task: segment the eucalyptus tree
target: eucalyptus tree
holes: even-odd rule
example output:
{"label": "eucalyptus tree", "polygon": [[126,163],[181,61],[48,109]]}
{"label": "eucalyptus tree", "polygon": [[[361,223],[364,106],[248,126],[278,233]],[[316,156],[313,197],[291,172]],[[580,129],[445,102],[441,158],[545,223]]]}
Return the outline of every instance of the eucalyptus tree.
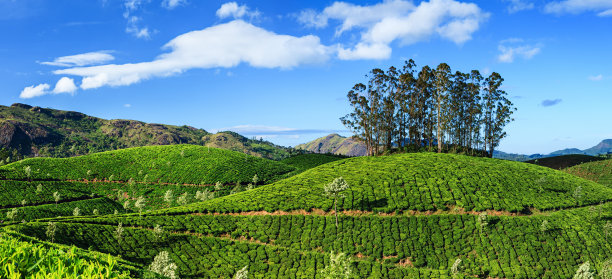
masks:
{"label": "eucalyptus tree", "polygon": [[167,204],[168,208],[169,207],[171,206],[174,199],[173,193],[174,192],[170,189],[166,191],[164,195],[164,200]]}
{"label": "eucalyptus tree", "polygon": [[451,83],[451,70],[449,66],[445,63],[440,63],[437,67],[434,73],[435,77],[435,85],[434,98],[436,106],[436,123],[437,133],[436,131],[438,153],[442,153],[442,147],[444,139],[444,131],[446,127],[447,120],[445,111],[447,98],[447,93],[449,90]]}
{"label": "eucalyptus tree", "polygon": [[234,279],[247,279],[248,277],[248,266],[249,265],[245,266],[236,272],[236,273],[233,278]]}
{"label": "eucalyptus tree", "polygon": [[146,204],[145,198],[143,196],[139,196],[134,205],[139,211],[139,216],[141,216],[143,210]]}
{"label": "eucalyptus tree", "polygon": [[58,191],[56,191],[53,193],[53,197],[56,204],[57,206],[57,204],[61,198],[61,196]]}

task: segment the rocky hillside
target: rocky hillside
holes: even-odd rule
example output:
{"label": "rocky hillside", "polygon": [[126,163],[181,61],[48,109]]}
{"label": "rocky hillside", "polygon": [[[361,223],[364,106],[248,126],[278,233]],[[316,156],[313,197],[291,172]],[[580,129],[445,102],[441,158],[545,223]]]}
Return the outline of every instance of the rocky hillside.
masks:
{"label": "rocky hillside", "polygon": [[330,153],[348,156],[365,156],[367,152],[366,146],[361,142],[352,138],[343,137],[337,134],[330,134],[330,135],[313,140],[313,141],[295,146],[295,149],[301,149],[317,153]]}
{"label": "rocky hillside", "polygon": [[17,103],[8,107],[0,105],[0,159],[4,160],[8,157],[16,158],[44,156],[51,157],[67,157],[124,148],[153,145],[192,144],[223,148],[242,152],[261,157],[280,159],[287,155],[286,149],[267,142],[252,140],[231,132],[223,132],[212,134],[204,130],[188,126],[178,126],[148,123],[132,120],[107,120],[86,115],[80,112],[66,111],[37,107]]}

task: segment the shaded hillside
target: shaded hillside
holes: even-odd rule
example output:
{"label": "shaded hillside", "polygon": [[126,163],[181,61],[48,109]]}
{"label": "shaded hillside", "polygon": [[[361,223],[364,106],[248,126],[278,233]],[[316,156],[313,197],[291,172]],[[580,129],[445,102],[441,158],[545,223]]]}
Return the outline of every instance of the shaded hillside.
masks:
{"label": "shaded hillside", "polygon": [[329,153],[342,155],[349,156],[365,156],[367,153],[366,145],[354,139],[341,136],[337,134],[330,134],[330,135],[313,140],[313,141],[295,146],[295,149],[301,149],[317,153]]}
{"label": "shaded hillside", "polygon": [[9,156],[15,158],[43,156],[44,157],[66,157],[139,146],[156,145],[188,144],[205,145],[238,151],[261,157],[279,159],[288,155],[286,149],[267,142],[262,142],[248,139],[235,133],[227,132],[212,135],[205,130],[187,126],[178,126],[148,123],[132,120],[107,120],[86,115],[78,112],[58,110],[31,106],[17,103],[8,107],[0,105],[0,149],[5,149],[0,154],[0,159],[4,159]]}
{"label": "shaded hillside", "polygon": [[564,170],[565,172],[591,180],[607,186],[612,188],[612,158],[607,160],[586,163],[578,165],[568,168]]}
{"label": "shaded hillside", "polygon": [[324,154],[298,154],[300,155],[295,155],[285,159],[281,160],[281,162],[294,167],[299,171],[304,171],[311,168],[327,163],[343,159],[345,158],[344,156]]}
{"label": "shaded hillside", "polygon": [[528,163],[534,164],[551,168],[559,170],[563,169],[584,163],[588,162],[604,160],[604,158],[586,155],[578,154],[573,154],[571,155],[564,155],[537,159],[526,161]]}

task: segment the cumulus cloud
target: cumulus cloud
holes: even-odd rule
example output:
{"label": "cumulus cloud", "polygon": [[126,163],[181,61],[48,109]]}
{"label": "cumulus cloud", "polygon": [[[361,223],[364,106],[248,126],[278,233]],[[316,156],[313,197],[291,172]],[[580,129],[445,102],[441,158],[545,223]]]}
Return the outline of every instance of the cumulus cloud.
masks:
{"label": "cumulus cloud", "polygon": [[601,74],[594,76],[589,76],[588,79],[592,81],[601,81],[603,79],[603,75]]}
{"label": "cumulus cloud", "polygon": [[435,0],[425,1],[416,6],[412,2],[401,0],[391,0],[373,5],[362,6],[344,2],[335,2],[317,15],[307,10],[298,16],[298,21],[307,26],[316,27],[325,27],[331,19],[342,22],[336,29],[336,35],[338,36],[347,31],[355,29],[362,30],[360,41],[352,48],[339,50],[339,59],[382,59],[390,57],[391,52],[390,44],[394,41],[399,41],[403,46],[427,40],[435,35],[453,42],[457,44],[461,44],[471,39],[473,33],[479,29],[480,24],[488,18],[489,14],[481,10],[476,4],[459,2],[454,0]]}
{"label": "cumulus cloud", "polygon": [[185,3],[188,1],[184,0],[163,0],[162,3],[162,7],[171,10],[181,5],[187,4]]}
{"label": "cumulus cloud", "polygon": [[35,85],[24,88],[20,94],[19,98],[27,99],[40,96],[47,94],[50,87],[50,85],[45,83],[34,86]]}
{"label": "cumulus cloud", "polygon": [[107,51],[99,51],[95,52],[90,52],[86,53],[60,57],[56,58],[52,61],[48,62],[41,62],[40,64],[55,66],[65,67],[84,66],[100,64],[106,63],[114,60],[114,56],[113,56]]}
{"label": "cumulus cloud", "polygon": [[598,13],[598,16],[608,16],[612,15],[612,0],[565,0],[563,1],[557,1],[549,3],[545,6],[544,10],[546,13],[559,14],[577,14],[585,12],[594,12]]}
{"label": "cumulus cloud", "polygon": [[548,107],[556,105],[562,102],[562,99],[546,99],[541,102],[541,105],[545,107]]}
{"label": "cumulus cloud", "polygon": [[511,63],[518,57],[525,59],[530,59],[541,51],[541,45],[537,44],[537,45],[526,44],[523,39],[508,39],[500,42],[498,46],[500,53],[497,58],[499,62],[507,63]]}
{"label": "cumulus cloud", "polygon": [[75,84],[73,78],[63,77],[56,83],[55,89],[54,87],[53,93],[57,94],[62,93],[73,93],[78,89]]}
{"label": "cumulus cloud", "polygon": [[62,77],[56,84],[54,89],[52,91],[50,90],[51,86],[49,84],[45,83],[34,86],[30,86],[23,89],[19,96],[20,98],[27,99],[41,96],[50,94],[73,93],[78,89],[74,83],[73,79],[66,77]]}
{"label": "cumulus cloud", "polygon": [[261,14],[257,10],[253,11],[249,9],[247,5],[239,5],[235,2],[229,2],[224,4],[216,11],[216,15],[220,18],[223,19],[228,17],[232,17],[236,19],[242,18],[246,16],[252,18],[258,17]]}
{"label": "cumulus cloud", "polygon": [[164,77],[180,73],[191,68],[228,68],[236,66],[241,63],[245,63],[253,67],[289,69],[304,64],[325,62],[334,49],[321,44],[318,37],[311,35],[299,37],[277,34],[255,26],[241,20],[235,20],[230,22],[183,34],[168,42],[163,48],[170,51],[159,56],[153,61],[136,63],[120,64],[114,64],[86,67],[76,67],[54,71],[55,74],[79,76],[83,78],[80,87],[84,89],[91,89],[106,86],[123,86],[135,83],[154,77]]}
{"label": "cumulus cloud", "polygon": [[505,1],[510,2],[507,8],[507,10],[510,14],[525,10],[530,10],[534,8],[534,3],[529,2],[529,0],[525,1],[526,0],[507,0]]}

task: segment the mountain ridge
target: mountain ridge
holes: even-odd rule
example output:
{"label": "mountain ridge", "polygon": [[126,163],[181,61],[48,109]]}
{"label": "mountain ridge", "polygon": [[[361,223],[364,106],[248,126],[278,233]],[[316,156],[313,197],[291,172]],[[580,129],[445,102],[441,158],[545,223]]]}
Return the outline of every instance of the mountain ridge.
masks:
{"label": "mountain ridge", "polygon": [[16,103],[9,106],[0,106],[0,159],[5,160],[9,157],[13,160],[28,157],[69,157],[125,148],[152,145],[190,144],[222,148],[245,153],[256,156],[277,160],[288,156],[287,148],[276,145],[270,142],[253,140],[233,132],[224,131],[213,134],[205,130],[185,125],[179,126],[144,122],[135,120],[119,119],[108,120],[87,115],[81,112],[67,111]]}

